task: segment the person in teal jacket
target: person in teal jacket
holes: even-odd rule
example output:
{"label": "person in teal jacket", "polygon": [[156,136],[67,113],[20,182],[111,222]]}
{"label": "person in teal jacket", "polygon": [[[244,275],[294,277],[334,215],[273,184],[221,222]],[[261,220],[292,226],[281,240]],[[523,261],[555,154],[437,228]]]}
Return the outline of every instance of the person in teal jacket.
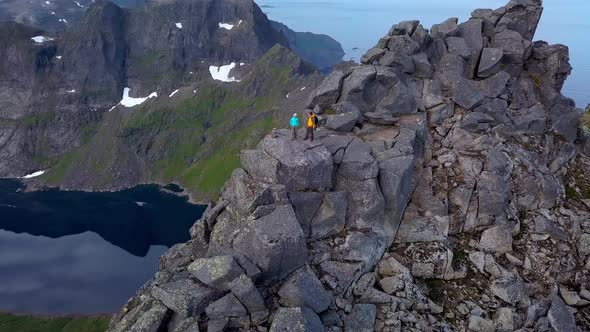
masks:
{"label": "person in teal jacket", "polygon": [[297,138],[297,131],[300,124],[300,122],[297,113],[294,113],[291,119],[290,120],[290,125],[292,129],[292,140],[296,140]]}

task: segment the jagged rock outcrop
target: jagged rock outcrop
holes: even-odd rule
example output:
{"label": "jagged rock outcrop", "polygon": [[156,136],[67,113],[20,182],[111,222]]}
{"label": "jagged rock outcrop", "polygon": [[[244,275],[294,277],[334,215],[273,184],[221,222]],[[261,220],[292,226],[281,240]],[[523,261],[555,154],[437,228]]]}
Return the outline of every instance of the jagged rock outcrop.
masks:
{"label": "jagged rock outcrop", "polygon": [[[162,258],[163,269],[112,320],[111,331],[150,330],[188,331],[184,322],[199,322],[201,328],[213,331],[222,329],[288,331],[582,331],[590,328],[588,317],[590,202],[574,199],[570,182],[582,186],[583,178],[572,173],[576,164],[588,162],[577,150],[586,137],[577,130],[579,120],[572,102],[561,95],[561,87],[569,71],[567,47],[532,41],[542,10],[539,0],[513,0],[498,10],[476,10],[467,22],[450,19],[426,31],[416,20],[398,23],[363,57],[362,64],[331,73],[311,95],[307,105],[327,117],[354,111],[361,113],[350,131],[331,125],[319,130],[316,142],[292,141],[288,130],[274,130],[253,150],[241,153],[242,169],[236,170],[225,186],[220,199],[193,228],[191,242],[178,245]],[[243,271],[236,280],[248,281],[264,299],[264,309],[248,307],[230,285],[228,264],[209,267],[226,285],[216,285],[219,294],[186,272],[197,262],[230,261],[230,255]],[[195,297],[216,293],[207,303],[209,311],[200,304],[189,311],[165,303],[156,289],[178,281],[193,283]],[[147,315],[145,307],[159,309],[166,305],[168,310]]]}

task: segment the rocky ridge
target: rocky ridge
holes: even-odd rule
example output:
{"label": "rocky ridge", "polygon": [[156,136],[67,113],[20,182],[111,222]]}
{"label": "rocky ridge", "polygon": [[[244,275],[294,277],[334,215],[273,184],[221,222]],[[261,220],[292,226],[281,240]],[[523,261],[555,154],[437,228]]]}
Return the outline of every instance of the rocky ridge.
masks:
{"label": "rocky ridge", "polygon": [[497,10],[476,10],[466,23],[451,19],[425,30],[417,20],[398,23],[363,58],[361,64],[332,72],[309,98],[308,106],[321,115],[324,125],[318,132],[318,141],[292,141],[287,130],[274,130],[253,149],[240,152],[241,168],[234,171],[217,202],[212,204],[191,230],[191,241],[173,247],[162,259],[160,270],[112,320],[110,331],[220,331],[224,330],[285,331],[582,331],[590,329],[590,208],[590,201],[584,199],[585,178],[578,167],[588,164],[585,133],[578,130],[580,115],[573,102],[560,94],[570,70],[567,47],[532,41],[543,9],[540,0],[513,0]]}

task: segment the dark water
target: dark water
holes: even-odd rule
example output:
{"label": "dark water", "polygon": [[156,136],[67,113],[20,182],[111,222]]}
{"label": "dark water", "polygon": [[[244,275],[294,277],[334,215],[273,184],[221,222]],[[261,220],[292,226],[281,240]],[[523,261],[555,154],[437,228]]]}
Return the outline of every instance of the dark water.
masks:
{"label": "dark water", "polygon": [[53,190],[24,193],[22,184],[12,180],[0,180],[0,311],[41,314],[94,313],[109,313],[118,310],[157,269],[160,257],[171,245],[189,240],[189,228],[202,214],[204,207],[188,203],[186,198],[163,192],[157,185],[143,185],[132,189],[111,193],[68,192]]}

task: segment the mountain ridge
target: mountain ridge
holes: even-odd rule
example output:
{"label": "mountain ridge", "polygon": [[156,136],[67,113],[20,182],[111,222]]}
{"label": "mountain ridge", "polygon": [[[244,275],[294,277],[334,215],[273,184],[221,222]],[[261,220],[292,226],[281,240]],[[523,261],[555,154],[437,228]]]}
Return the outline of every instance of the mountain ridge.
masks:
{"label": "mountain ridge", "polygon": [[112,319],[109,331],[159,330],[176,331],[208,330],[331,331],[584,331],[590,327],[590,222],[590,205],[583,165],[588,165],[588,135],[579,128],[580,115],[572,101],[560,94],[563,83],[570,71],[567,47],[532,41],[543,8],[540,0],[512,0],[497,10],[476,10],[465,23],[451,18],[427,31],[417,20],[397,23],[359,63],[334,70],[309,95],[306,105],[320,115],[324,124],[316,133],[316,141],[292,140],[290,130],[278,129],[265,136],[254,148],[240,151],[240,168],[235,169],[220,194],[191,229],[191,241],[173,247],[162,258],[159,272]]}

